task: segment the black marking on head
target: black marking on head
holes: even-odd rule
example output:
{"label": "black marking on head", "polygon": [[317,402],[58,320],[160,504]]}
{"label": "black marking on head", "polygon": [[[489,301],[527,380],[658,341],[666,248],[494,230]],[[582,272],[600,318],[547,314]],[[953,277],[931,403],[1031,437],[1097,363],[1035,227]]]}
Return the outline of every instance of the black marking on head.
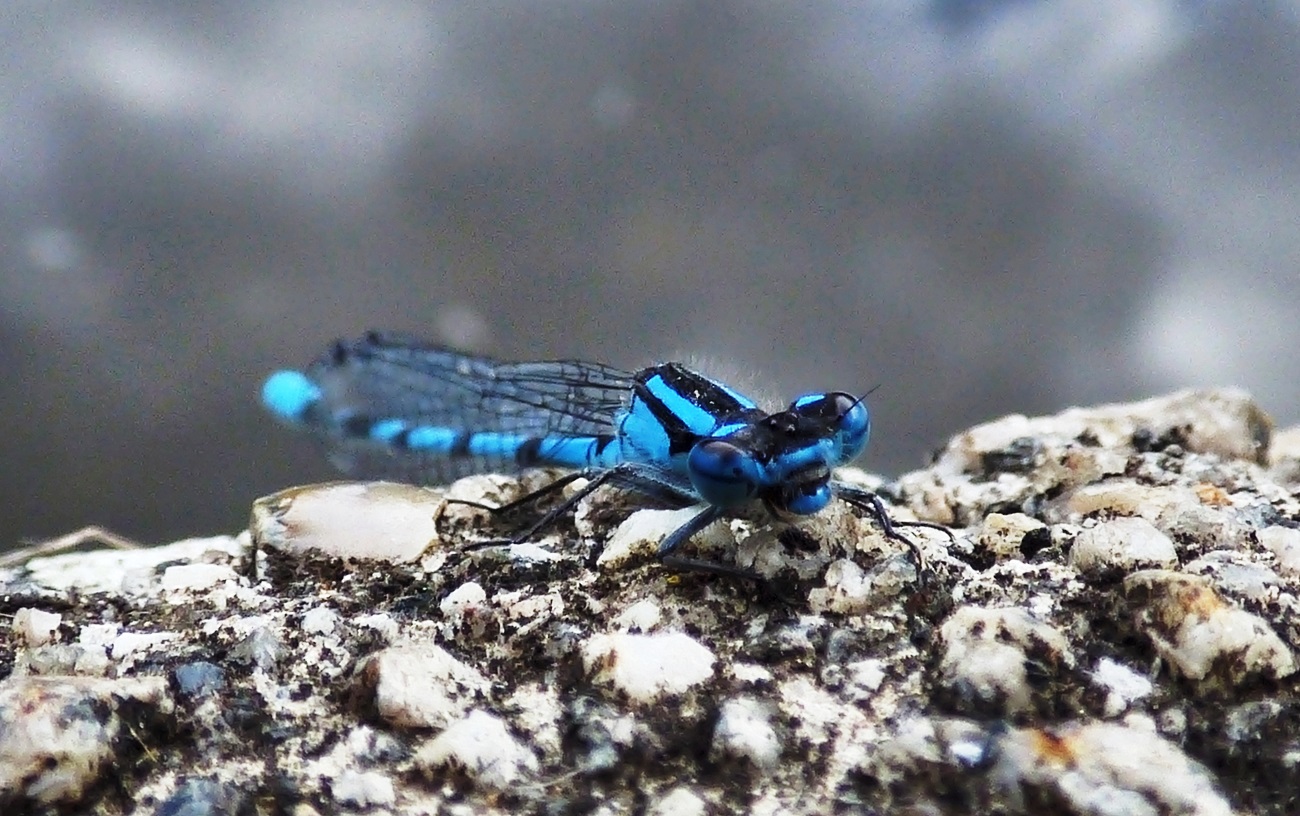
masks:
{"label": "black marking on head", "polygon": [[770,455],[774,456],[801,448],[832,435],[835,431],[833,419],[807,415],[795,410],[785,410],[765,416],[756,423],[758,434],[764,441],[764,446],[770,450]]}

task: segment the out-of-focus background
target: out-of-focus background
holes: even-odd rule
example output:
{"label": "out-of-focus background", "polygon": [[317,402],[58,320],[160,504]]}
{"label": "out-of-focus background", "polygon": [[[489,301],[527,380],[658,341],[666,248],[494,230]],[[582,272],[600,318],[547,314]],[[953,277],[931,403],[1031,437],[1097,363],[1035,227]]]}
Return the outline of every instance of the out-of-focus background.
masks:
{"label": "out-of-focus background", "polygon": [[875,435],[864,467],[891,475],[918,465],[955,430],[1007,412],[1048,412],[1073,404],[1143,397],[1190,385],[1243,384],[1284,424],[1299,420],[1300,267],[1300,3],[1169,0],[939,0],[888,3],[616,2],[369,2],[18,2],[1,10],[0,150],[0,549],[95,523],[147,542],[239,529],[256,495],[333,474],[316,447],[262,416],[257,388],[271,368],[306,364],[334,338],[375,327],[406,330],[485,353],[521,358],[588,357],[631,367],[669,358],[708,359],[775,398],[825,388],[873,392]]}

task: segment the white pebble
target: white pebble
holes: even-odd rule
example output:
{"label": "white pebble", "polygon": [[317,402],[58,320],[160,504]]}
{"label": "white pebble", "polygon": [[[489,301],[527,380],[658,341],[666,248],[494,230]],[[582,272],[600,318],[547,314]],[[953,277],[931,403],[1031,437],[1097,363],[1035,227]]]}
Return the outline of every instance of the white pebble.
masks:
{"label": "white pebble", "polygon": [[28,607],[23,607],[16,611],[11,625],[12,631],[28,645],[34,647],[43,645],[53,640],[61,621],[61,614]]}
{"label": "white pebble", "polygon": [[1294,575],[1300,572],[1300,529],[1280,526],[1271,526],[1257,532],[1260,543],[1276,556],[1278,569],[1284,573]]}
{"label": "white pebble", "polygon": [[327,635],[333,632],[337,625],[339,619],[337,613],[328,607],[318,606],[307,611],[303,616],[301,624],[302,630],[309,633]]}
{"label": "white pebble", "polygon": [[593,635],[582,647],[583,662],[588,672],[594,672],[597,681],[609,683],[637,702],[649,702],[663,696],[680,694],[712,677],[715,658],[712,652],[683,632],[662,632],[650,634],[636,634],[618,633]]}
{"label": "white pebble", "polygon": [[414,759],[417,766],[428,772],[450,765],[460,769],[469,777],[488,787],[501,790],[509,787],[525,774],[535,772],[538,766],[536,758],[511,734],[504,721],[484,711],[475,709],[452,724],[418,751]]}
{"label": "white pebble", "polygon": [[479,696],[486,694],[490,687],[488,680],[474,668],[458,660],[444,649],[430,643],[410,643],[381,650],[369,659],[362,674],[363,680],[372,686],[379,715],[386,722],[401,727],[443,728],[470,709]]}
{"label": "white pebble", "polygon": [[238,574],[230,567],[223,564],[194,563],[169,566],[165,571],[161,579],[161,585],[164,590],[176,592],[185,591],[195,592],[209,589],[225,581],[238,581]]}
{"label": "white pebble", "polygon": [[663,539],[699,513],[698,508],[684,508],[677,510],[643,509],[633,513],[621,523],[610,538],[597,561],[598,566],[605,568],[618,568],[637,557],[653,557]]}
{"label": "white pebble", "polygon": [[1047,526],[1042,522],[1022,513],[1003,514],[991,512],[984,520],[977,534],[977,541],[981,547],[991,552],[999,559],[1020,558],[1025,535],[1035,530],[1043,529]]}
{"label": "white pebble", "polygon": [[445,501],[440,494],[423,487],[385,482],[337,482],[291,488],[257,500],[253,506],[250,528],[253,538],[259,545],[291,553],[317,552],[341,558],[370,559],[401,563],[414,562],[440,539],[436,521]]}
{"label": "white pebble", "polygon": [[439,604],[439,608],[443,615],[449,618],[456,619],[461,617],[470,609],[481,606],[486,600],[486,591],[476,582],[470,581],[459,586],[445,597]]}
{"label": "white pebble", "polygon": [[1140,630],[1150,638],[1157,652],[1174,666],[1181,675],[1195,681],[1204,680],[1213,673],[1230,683],[1237,683],[1254,674],[1277,679],[1292,675],[1298,667],[1290,649],[1264,619],[1230,604],[1217,593],[1206,578],[1163,570],[1145,570],[1131,575],[1124,581],[1124,591],[1136,609],[1135,619]]}
{"label": "white pebble", "polygon": [[1154,687],[1149,678],[1110,658],[1103,658],[1099,660],[1095,670],[1091,673],[1091,679],[1095,685],[1107,692],[1107,696],[1104,706],[1106,716],[1115,717],[1122,713],[1133,703],[1150,695]]}
{"label": "white pebble", "polygon": [[375,771],[363,772],[349,769],[341,772],[337,778],[333,780],[331,787],[333,798],[343,804],[362,808],[380,805],[391,805],[396,801],[396,795],[392,779],[386,775]]}
{"label": "white pebble", "polygon": [[1030,709],[1032,697],[1026,666],[1031,651],[1040,660],[1047,657],[1063,665],[1072,666],[1074,661],[1066,637],[1049,625],[1035,619],[1021,608],[1013,607],[988,609],[966,606],[958,609],[943,623],[940,630],[943,646],[943,655],[940,667],[944,684],[961,694],[974,696],[973,702],[997,704],[1005,713],[1016,713]]}
{"label": "white pebble", "polygon": [[688,787],[681,786],[673,789],[654,804],[650,811],[651,816],[705,816],[707,809],[706,803]]}
{"label": "white pebble", "polygon": [[781,743],[771,723],[771,711],[764,704],[749,698],[736,698],[723,703],[712,739],[712,753],[747,759],[757,767],[766,770],[775,766],[781,754]]}
{"label": "white pebble", "polygon": [[1178,564],[1177,554],[1173,541],[1146,519],[1137,517],[1126,517],[1103,522],[1080,533],[1075,539],[1069,553],[1069,563],[1084,574],[1111,569],[1126,571],[1148,567],[1171,568]]}
{"label": "white pebble", "polygon": [[659,624],[661,617],[661,611],[659,606],[655,601],[648,599],[643,599],[634,603],[615,618],[614,626],[623,631],[633,631],[645,633],[650,631]]}
{"label": "white pebble", "polygon": [[137,651],[154,649],[164,644],[182,637],[179,632],[163,632],[145,633],[125,632],[116,637],[111,644],[110,652],[113,659],[119,660]]}

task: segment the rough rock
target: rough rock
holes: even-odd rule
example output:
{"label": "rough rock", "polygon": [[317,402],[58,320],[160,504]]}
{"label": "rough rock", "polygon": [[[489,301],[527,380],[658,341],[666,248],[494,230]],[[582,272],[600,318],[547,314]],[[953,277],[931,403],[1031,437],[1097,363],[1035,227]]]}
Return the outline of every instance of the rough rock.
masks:
{"label": "rough rock", "polygon": [[1296,645],[1300,640],[1300,432],[1279,431],[1244,393],[1226,389],[990,422],[953,437],[931,466],[889,484],[849,471],[845,478],[878,488],[894,519],[952,524],[952,534],[903,526],[930,566],[920,582],[906,547],[882,534],[874,519],[838,503],[792,529],[757,512],[716,524],[691,543],[689,556],[729,562],[767,577],[761,585],[722,576],[671,573],[653,560],[658,541],[690,512],[643,510],[636,497],[604,488],[581,502],[576,513],[523,545],[466,549],[528,525],[536,507],[500,519],[476,505],[505,504],[556,475],[476,476],[442,489],[341,483],[293,488],[256,502],[250,532],[149,549],[42,556],[0,573],[0,774],[0,813],[181,814],[845,813],[1286,814],[1300,812]]}

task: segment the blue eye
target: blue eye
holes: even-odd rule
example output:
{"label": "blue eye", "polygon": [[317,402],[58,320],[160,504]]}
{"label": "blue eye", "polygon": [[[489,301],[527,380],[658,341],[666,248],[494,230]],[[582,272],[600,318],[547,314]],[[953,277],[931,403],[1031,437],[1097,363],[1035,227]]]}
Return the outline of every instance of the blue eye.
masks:
{"label": "blue eye", "polygon": [[838,424],[837,440],[840,445],[840,463],[846,463],[857,457],[866,447],[870,432],[870,416],[864,401],[845,394],[837,394],[838,398],[851,400],[850,404],[842,406],[845,410],[841,413]]}
{"label": "blue eye", "polygon": [[791,406],[791,410],[811,419],[825,423],[831,432],[830,437],[834,451],[835,465],[844,464],[857,457],[866,447],[870,431],[870,416],[864,400],[843,392],[831,392],[806,395],[795,400]]}
{"label": "blue eye", "polygon": [[687,466],[692,484],[703,499],[713,505],[726,506],[742,503],[756,496],[761,475],[759,465],[749,452],[729,442],[719,439],[707,439],[695,444],[688,457]]}
{"label": "blue eye", "polygon": [[831,489],[827,483],[823,483],[809,485],[793,493],[785,496],[784,506],[789,512],[800,515],[809,515],[819,512],[830,502],[832,495]]}

